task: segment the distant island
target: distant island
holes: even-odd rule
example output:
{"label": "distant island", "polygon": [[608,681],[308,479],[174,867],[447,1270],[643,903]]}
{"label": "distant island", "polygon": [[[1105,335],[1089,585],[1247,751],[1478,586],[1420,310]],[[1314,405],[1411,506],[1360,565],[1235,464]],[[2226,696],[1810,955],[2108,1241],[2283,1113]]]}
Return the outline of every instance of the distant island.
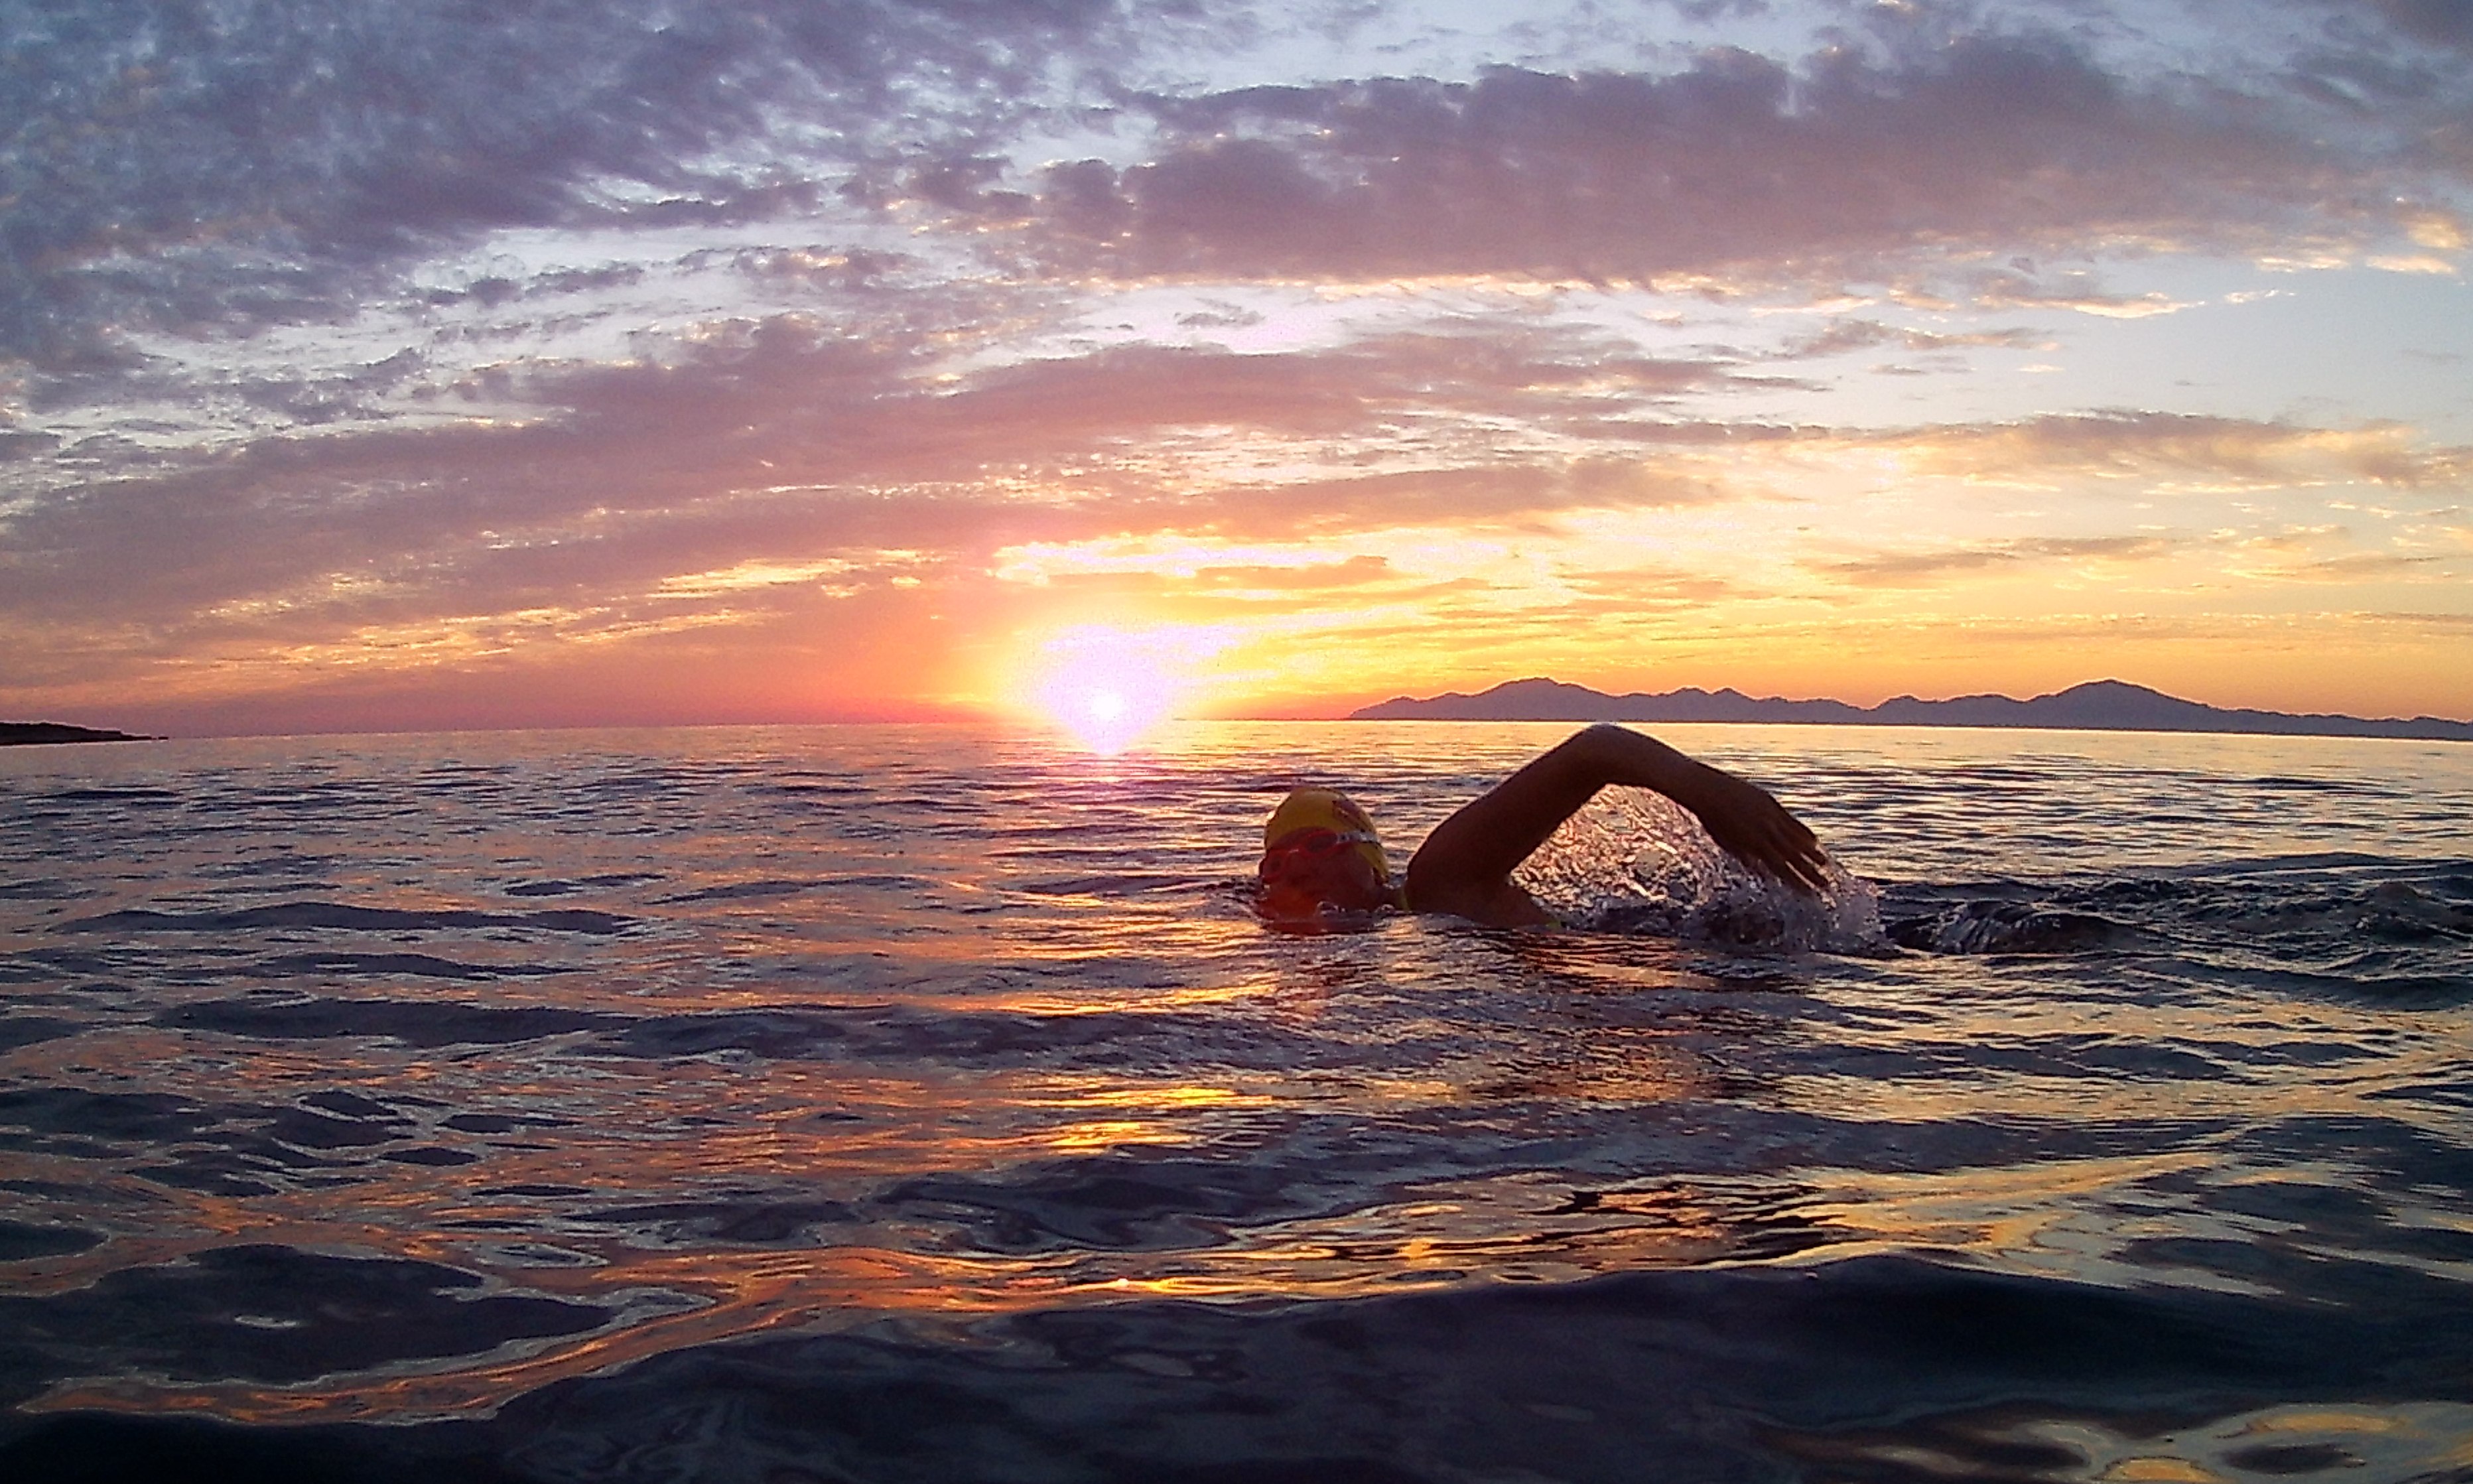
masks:
{"label": "distant island", "polygon": [[32,723],[0,723],[0,746],[68,743],[162,740],[157,738],[48,722]]}
{"label": "distant island", "polygon": [[2340,736],[2473,741],[2473,723],[2424,716],[2404,720],[2221,708],[2176,698],[2147,687],[2105,679],[2023,701],[2001,695],[1974,695],[1934,702],[1903,695],[1867,708],[1831,700],[1754,699],[1729,687],[1713,692],[1695,688],[1615,696],[1547,679],[1527,679],[1505,682],[1475,696],[1453,692],[1425,700],[1403,696],[1351,712],[1351,720],[1632,721],[1636,722],[1804,723]]}

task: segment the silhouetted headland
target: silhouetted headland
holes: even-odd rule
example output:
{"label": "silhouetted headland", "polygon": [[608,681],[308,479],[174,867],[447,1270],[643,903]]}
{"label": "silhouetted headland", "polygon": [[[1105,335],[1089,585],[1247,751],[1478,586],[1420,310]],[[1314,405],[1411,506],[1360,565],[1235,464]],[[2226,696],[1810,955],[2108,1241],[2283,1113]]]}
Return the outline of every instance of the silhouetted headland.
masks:
{"label": "silhouetted headland", "polygon": [[2432,717],[2371,719],[2322,713],[2293,714],[2249,708],[2228,709],[2176,698],[2147,687],[2105,679],[2024,701],[1986,693],[1933,702],[1903,695],[1868,707],[1824,699],[1752,698],[1727,687],[1714,692],[1689,687],[1662,693],[1611,696],[1589,688],[1540,678],[1508,682],[1474,696],[1455,692],[1423,700],[1403,696],[1354,711],[1351,720],[1445,720],[1799,723],[2345,736],[2473,741],[2473,723]]}
{"label": "silhouetted headland", "polygon": [[46,722],[30,723],[0,723],[0,746],[14,745],[159,740],[156,737]]}

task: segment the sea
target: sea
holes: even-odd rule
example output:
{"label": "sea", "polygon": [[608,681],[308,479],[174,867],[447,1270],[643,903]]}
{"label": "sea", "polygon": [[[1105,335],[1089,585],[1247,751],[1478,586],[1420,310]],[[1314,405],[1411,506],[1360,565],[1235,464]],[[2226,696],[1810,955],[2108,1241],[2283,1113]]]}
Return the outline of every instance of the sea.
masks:
{"label": "sea", "polygon": [[1405,914],[1295,933],[1258,921],[1247,889],[1269,806],[1301,781],[1350,790],[1402,858],[1435,822],[1572,729],[1548,724],[1185,723],[1116,756],[1043,733],[951,726],[527,731],[26,747],[0,752],[0,1479],[1465,1484],[1662,1480],[2465,1481],[2473,1468],[2473,746],[2393,740],[1782,726],[1661,727],[1665,740],[1765,785],[1818,831],[1842,872],[1816,899],[1744,874],[1653,795],[1605,794],[1525,868],[1566,926],[1514,931]]}

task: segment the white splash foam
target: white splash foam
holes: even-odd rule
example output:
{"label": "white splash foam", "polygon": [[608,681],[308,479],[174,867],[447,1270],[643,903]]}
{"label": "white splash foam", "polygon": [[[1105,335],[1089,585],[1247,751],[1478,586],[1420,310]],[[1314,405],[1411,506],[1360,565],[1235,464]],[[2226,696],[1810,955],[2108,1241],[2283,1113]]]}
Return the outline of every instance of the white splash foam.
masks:
{"label": "white splash foam", "polygon": [[1562,922],[1591,930],[1672,937],[1689,942],[1768,951],[1877,952],[1887,946],[1872,887],[1830,862],[1826,885],[1816,894],[1800,892],[1749,870],[1720,849],[1688,811],[1652,791],[1609,787],[1568,822],[1516,873],[1516,879]]}

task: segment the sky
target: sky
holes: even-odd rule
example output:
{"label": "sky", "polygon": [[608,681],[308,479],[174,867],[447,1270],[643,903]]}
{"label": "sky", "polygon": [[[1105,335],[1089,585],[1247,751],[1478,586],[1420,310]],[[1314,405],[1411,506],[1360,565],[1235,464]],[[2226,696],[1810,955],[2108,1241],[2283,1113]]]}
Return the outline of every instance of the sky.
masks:
{"label": "sky", "polygon": [[2465,0],[53,0],[0,8],[0,715],[187,734],[1061,714],[1333,716],[1369,702],[1545,675],[1615,692],[1694,686],[1861,703],[2126,680],[2220,706],[2473,718],[2473,4]]}

